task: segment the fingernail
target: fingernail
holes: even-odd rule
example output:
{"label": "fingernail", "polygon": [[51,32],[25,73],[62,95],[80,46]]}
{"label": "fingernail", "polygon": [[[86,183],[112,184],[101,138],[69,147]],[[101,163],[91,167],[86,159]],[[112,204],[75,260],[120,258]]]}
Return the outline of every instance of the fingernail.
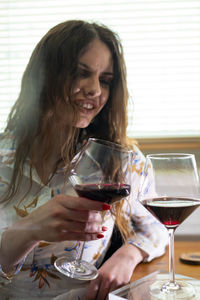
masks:
{"label": "fingernail", "polygon": [[110,208],[111,208],[109,204],[104,203],[102,206],[102,209],[105,210],[110,210]]}
{"label": "fingernail", "polygon": [[107,231],[108,229],[108,227],[104,226],[102,226],[102,231]]}
{"label": "fingernail", "polygon": [[97,234],[97,238],[99,239],[104,237],[104,235],[102,234]]}

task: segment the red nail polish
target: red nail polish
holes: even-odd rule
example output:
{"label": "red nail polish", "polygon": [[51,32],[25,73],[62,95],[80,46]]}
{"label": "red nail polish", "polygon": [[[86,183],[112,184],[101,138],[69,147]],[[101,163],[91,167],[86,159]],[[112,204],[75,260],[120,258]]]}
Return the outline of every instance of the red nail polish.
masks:
{"label": "red nail polish", "polygon": [[105,226],[102,226],[102,231],[107,231],[109,229]]}
{"label": "red nail polish", "polygon": [[110,210],[111,206],[108,204],[104,203],[102,206],[102,209],[105,210]]}
{"label": "red nail polish", "polygon": [[104,237],[104,235],[102,234],[97,234],[97,238],[99,239]]}

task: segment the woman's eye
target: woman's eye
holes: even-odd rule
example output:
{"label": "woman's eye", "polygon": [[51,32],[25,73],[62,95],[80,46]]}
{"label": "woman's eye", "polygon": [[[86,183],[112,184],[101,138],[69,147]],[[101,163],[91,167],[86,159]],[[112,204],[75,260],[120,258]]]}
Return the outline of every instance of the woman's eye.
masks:
{"label": "woman's eye", "polygon": [[111,80],[102,78],[101,80],[100,78],[100,83],[106,86],[110,86],[111,82]]}
{"label": "woman's eye", "polygon": [[79,77],[85,77],[89,76],[89,72],[88,71],[83,69],[79,69],[77,73]]}

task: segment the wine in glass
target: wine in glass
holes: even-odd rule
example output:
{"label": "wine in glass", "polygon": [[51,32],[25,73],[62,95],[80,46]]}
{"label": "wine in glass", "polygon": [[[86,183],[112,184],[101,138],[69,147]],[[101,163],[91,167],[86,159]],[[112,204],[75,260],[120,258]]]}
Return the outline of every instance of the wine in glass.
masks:
{"label": "wine in glass", "polygon": [[[111,204],[124,198],[130,194],[130,175],[131,169],[132,151],[122,147],[121,145],[111,142],[94,138],[90,138],[87,143],[77,156],[76,155],[71,164],[71,170],[69,175],[69,179],[78,196],[88,198],[93,200]],[[67,276],[81,280],[90,280],[94,279],[98,276],[98,272],[95,266],[86,261],[82,260],[82,256],[84,248],[84,243],[81,241],[78,256],[75,261],[68,261],[67,257],[60,257],[55,262],[55,267],[62,273]]]}
{"label": "wine in glass", "polygon": [[167,282],[157,281],[151,285],[150,290],[151,295],[159,299],[168,299],[169,296],[176,297],[172,299],[189,299],[194,296],[195,291],[191,284],[185,281],[175,281],[174,254],[174,233],[176,229],[195,209],[199,207],[200,203],[199,178],[195,158],[193,154],[169,153],[165,154],[153,154],[147,155],[144,170],[143,182],[140,188],[139,199],[146,209],[164,225],[168,231],[169,237],[169,281]]}

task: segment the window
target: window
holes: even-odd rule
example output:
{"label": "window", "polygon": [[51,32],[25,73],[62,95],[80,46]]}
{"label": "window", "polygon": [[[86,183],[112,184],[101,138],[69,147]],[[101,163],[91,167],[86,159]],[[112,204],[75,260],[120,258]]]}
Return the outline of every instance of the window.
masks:
{"label": "window", "polygon": [[0,128],[4,128],[8,112],[16,99],[20,89],[20,83],[23,72],[31,54],[36,44],[49,29],[58,23],[70,19],[82,19],[92,21],[97,21],[109,26],[118,33],[121,38],[124,48],[127,70],[130,98],[128,112],[129,118],[128,133],[130,137],[142,138],[149,137],[155,138],[162,137],[196,137],[200,135],[200,0],[148,0],[144,1],[140,0],[57,0],[0,0],[0,109],[1,113]]}

